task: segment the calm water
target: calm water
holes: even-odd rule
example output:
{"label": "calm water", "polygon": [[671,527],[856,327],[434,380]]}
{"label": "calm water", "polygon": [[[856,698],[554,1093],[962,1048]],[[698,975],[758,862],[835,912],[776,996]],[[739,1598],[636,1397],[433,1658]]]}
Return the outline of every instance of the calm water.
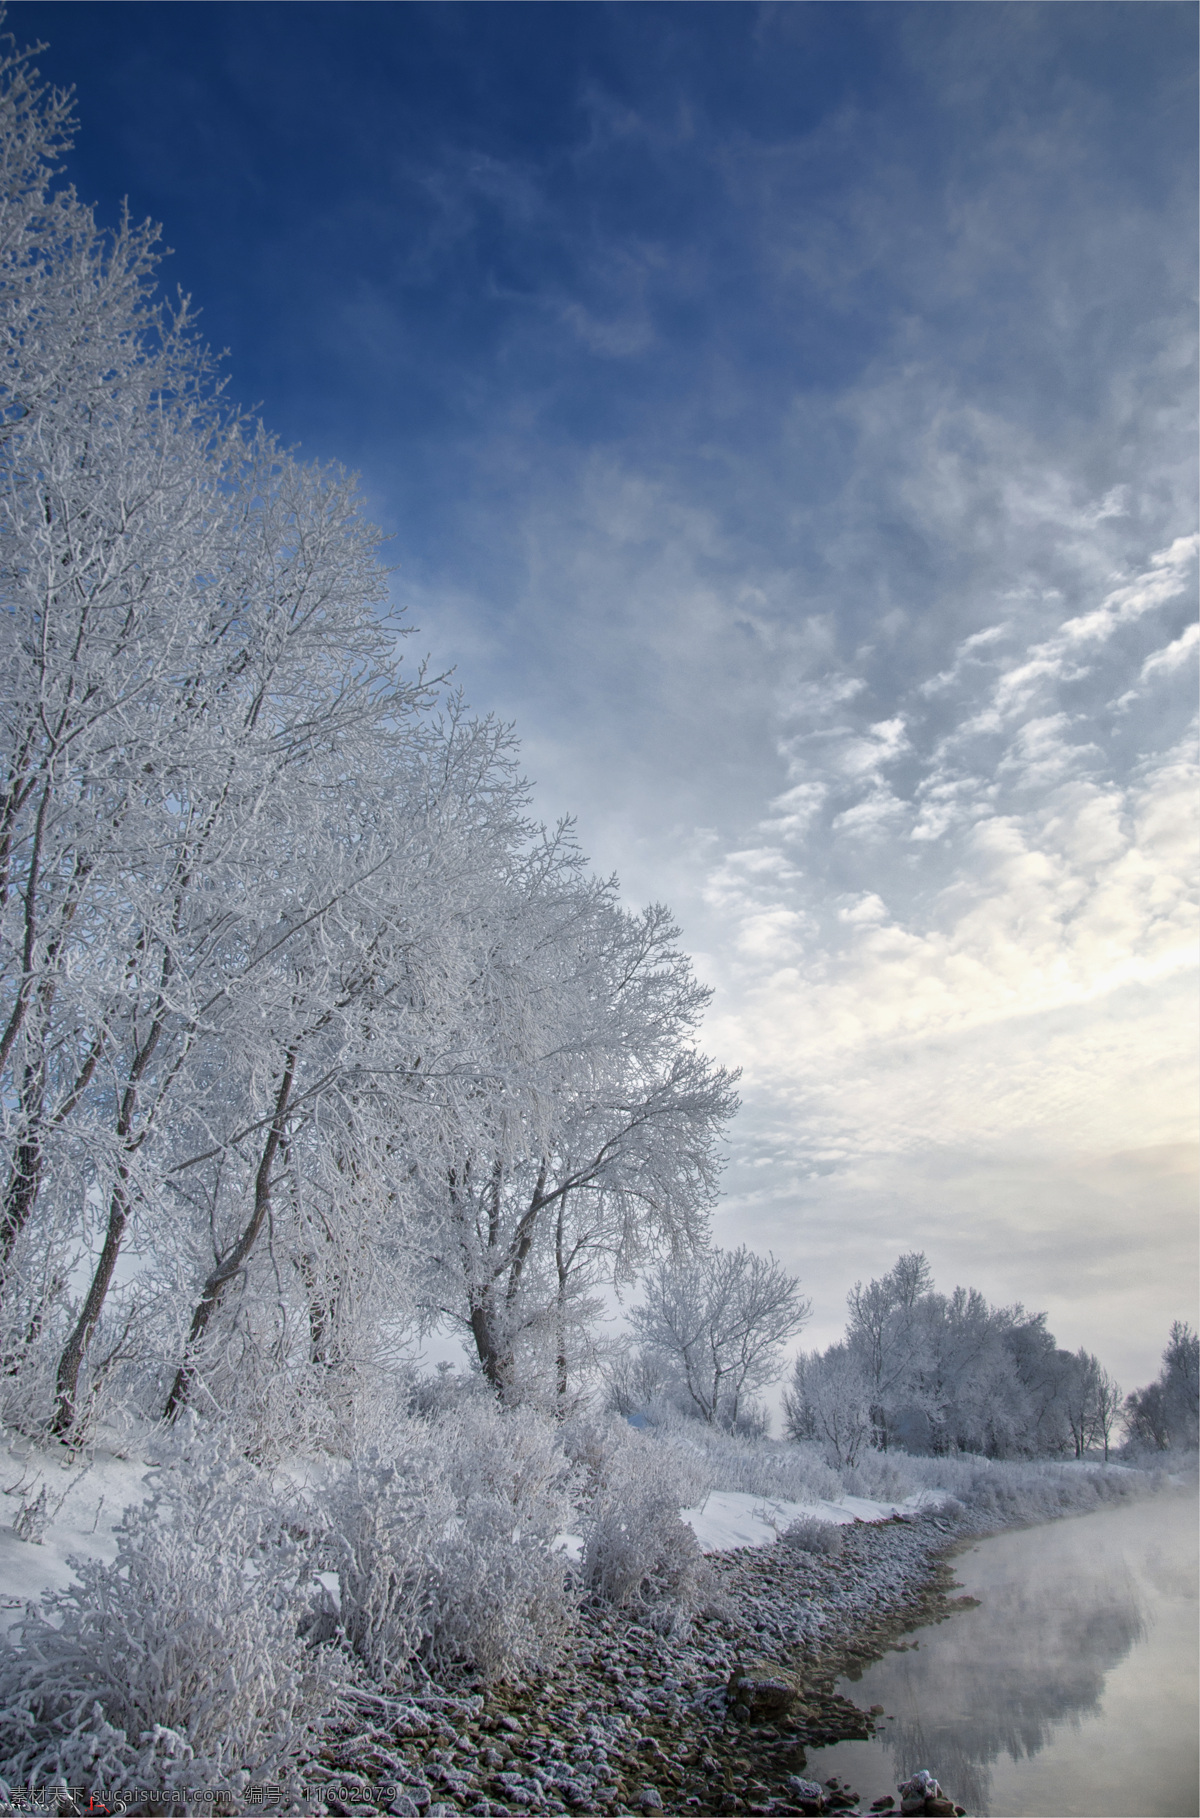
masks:
{"label": "calm water", "polygon": [[1200,1808],[1198,1733],[1197,1499],[1194,1492],[1174,1492],[1121,1508],[986,1538],[955,1558],[956,1577],[981,1606],[915,1633],[909,1651],[894,1651],[842,1690],[861,1706],[883,1705],[876,1740],[810,1751],[808,1773],[823,1781],[834,1774],[870,1802],[920,1767],[928,1767],[956,1800],[974,1814],[1013,1818],[1197,1818]]}

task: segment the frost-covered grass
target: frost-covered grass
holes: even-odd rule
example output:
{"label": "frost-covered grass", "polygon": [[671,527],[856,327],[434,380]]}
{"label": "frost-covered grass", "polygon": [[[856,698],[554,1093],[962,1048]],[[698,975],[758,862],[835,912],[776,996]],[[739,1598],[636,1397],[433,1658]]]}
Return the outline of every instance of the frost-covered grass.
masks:
{"label": "frost-covered grass", "polygon": [[1161,1467],[1147,1471],[1116,1463],[1039,1460],[996,1461],[968,1455],[946,1458],[907,1457],[896,1456],[896,1467],[914,1489],[935,1488],[949,1493],[975,1525],[1004,1526],[1033,1523],[1084,1513],[1161,1488],[1169,1479]]}
{"label": "frost-covered grass", "polygon": [[828,1463],[817,1446],[730,1435],[694,1422],[668,1421],[650,1431],[666,1451],[681,1451],[692,1460],[709,1493],[738,1492],[770,1502],[825,1506],[825,1519],[834,1519],[835,1506],[862,1501],[883,1505],[908,1505],[925,1492],[952,1499],[975,1524],[1000,1526],[1043,1521],[1089,1510],[1147,1492],[1164,1482],[1164,1454],[1137,1469],[1118,1462],[1046,1460],[994,1460],[972,1455],[925,1457],[896,1452],[863,1451],[854,1466],[836,1467]]}
{"label": "frost-covered grass", "polygon": [[739,1436],[695,1421],[676,1418],[648,1430],[648,1436],[690,1460],[705,1491],[734,1491],[795,1502],[835,1500],[846,1492],[842,1476],[827,1465],[818,1446],[810,1444],[796,1444]]}
{"label": "frost-covered grass", "polygon": [[163,1468],[146,1501],[125,1510],[114,1560],[77,1559],[75,1581],[31,1604],[0,1659],[0,1780],[8,1790],[53,1782],[173,1788],[205,1786],[243,1774],[274,1777],[330,1706],[339,1679],[334,1658],[307,1647],[302,1636],[312,1562],[290,1536],[284,1513],[252,1466],[226,1441],[181,1451]]}

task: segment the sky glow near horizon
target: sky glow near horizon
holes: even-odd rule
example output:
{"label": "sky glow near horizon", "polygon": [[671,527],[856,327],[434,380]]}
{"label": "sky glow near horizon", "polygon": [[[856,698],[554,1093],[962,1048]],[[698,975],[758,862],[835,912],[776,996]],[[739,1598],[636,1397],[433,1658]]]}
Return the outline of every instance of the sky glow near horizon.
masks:
{"label": "sky glow near horizon", "polygon": [[81,134],[68,172],[111,221],[121,198],[165,223],[169,280],[192,292],[241,396],[307,454],[360,469],[370,512],[393,534],[394,594],[438,667],[452,663],[471,704],[516,721],[539,815],[576,814],[582,845],[633,901],[669,901],[714,998],[704,1045],[745,1075],[716,1236],[775,1249],[817,1303],[806,1344],[838,1336],[849,1285],[924,1247],[938,1279],[1047,1311],[1061,1342],[1096,1350],[1128,1387],[1152,1377],[1171,1318],[1195,1318],[1196,920],[1195,9],[1172,4],[512,6],[17,4],[7,17],[18,37],[50,39],[43,72],[78,87]]}

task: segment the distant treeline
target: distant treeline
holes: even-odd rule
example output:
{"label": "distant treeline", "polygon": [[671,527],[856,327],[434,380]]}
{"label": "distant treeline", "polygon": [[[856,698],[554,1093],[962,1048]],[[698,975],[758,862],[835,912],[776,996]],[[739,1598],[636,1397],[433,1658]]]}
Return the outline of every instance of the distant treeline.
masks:
{"label": "distant treeline", "polygon": [[[1060,1348],[1042,1313],[1029,1313],[1021,1306],[995,1307],[977,1289],[957,1287],[949,1296],[936,1291],[925,1255],[908,1253],[884,1277],[855,1285],[848,1298],[849,1320],[842,1342],[795,1358],[784,1399],[786,1431],[793,1440],[819,1443],[831,1465],[854,1466],[866,1450],[931,1455],[966,1451],[995,1458],[1082,1457],[1099,1450],[1106,1459],[1118,1436],[1141,1449],[1197,1444],[1197,1337],[1186,1324],[1173,1325],[1158,1382],[1127,1396],[1096,1355]],[[762,1412],[731,1396],[725,1402],[698,1394],[683,1346],[666,1344],[662,1315],[654,1327],[645,1312],[634,1316],[642,1347],[624,1354],[608,1371],[612,1405],[625,1414],[668,1409],[746,1431],[764,1426]],[[654,1309],[664,1300],[661,1272],[648,1297]]]}
{"label": "distant treeline", "polygon": [[864,1446],[933,1454],[962,1450],[997,1458],[1084,1456],[1094,1449],[1108,1453],[1123,1420],[1134,1439],[1161,1449],[1171,1444],[1196,1445],[1197,1339],[1186,1325],[1173,1326],[1160,1382],[1125,1399],[1118,1383],[1094,1354],[1060,1348],[1043,1314],[1029,1314],[1022,1306],[994,1307],[975,1288],[956,1288],[949,1296],[936,1292],[925,1255],[910,1252],[880,1279],[855,1286],[849,1297],[849,1321],[842,1343],[797,1358],[786,1397],[787,1430],[797,1439],[819,1440],[839,1462],[851,1464]]}

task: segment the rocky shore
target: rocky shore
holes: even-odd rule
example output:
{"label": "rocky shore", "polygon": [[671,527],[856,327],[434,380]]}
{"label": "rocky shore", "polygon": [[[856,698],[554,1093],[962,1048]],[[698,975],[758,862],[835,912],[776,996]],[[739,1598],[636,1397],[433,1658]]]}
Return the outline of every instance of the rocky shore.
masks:
{"label": "rocky shore", "polygon": [[[952,1598],[953,1576],[944,1556],[959,1532],[952,1520],[937,1518],[846,1526],[836,1556],[824,1557],[784,1543],[714,1558],[711,1604],[684,1640],[665,1638],[604,1608],[585,1609],[574,1646],[555,1675],[520,1688],[442,1690],[362,1703],[304,1772],[305,1782],[335,1814],[380,1804],[402,1818],[566,1812],[779,1814],[861,1810],[851,1788],[819,1785],[806,1776],[807,1749],[871,1735],[874,1716],[835,1692],[836,1681],[899,1643],[906,1629],[943,1618],[970,1600]],[[953,1813],[956,1807],[935,1787],[905,1789],[904,1810]]]}

